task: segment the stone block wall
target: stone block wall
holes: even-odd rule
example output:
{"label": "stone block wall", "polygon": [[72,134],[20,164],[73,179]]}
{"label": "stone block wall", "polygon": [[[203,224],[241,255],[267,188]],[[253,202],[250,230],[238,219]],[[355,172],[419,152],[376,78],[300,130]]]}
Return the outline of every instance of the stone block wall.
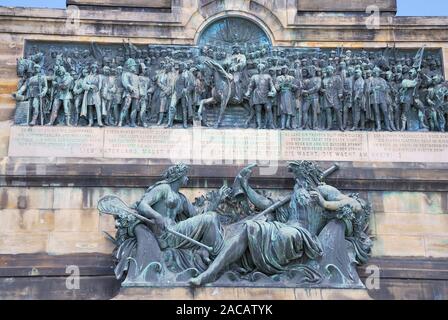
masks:
{"label": "stone block wall", "polygon": [[[95,272],[102,272],[96,288],[104,291],[97,298],[111,298],[116,294],[118,283],[113,278],[111,256],[113,245],[104,237],[103,230],[114,235],[114,219],[109,216],[99,216],[96,206],[99,197],[108,194],[116,194],[128,203],[132,203],[140,198],[145,188],[39,187],[7,187],[2,189],[0,197],[0,288],[4,288],[0,297],[17,297],[16,286],[13,291],[2,276],[9,272],[9,277],[18,275],[19,270],[29,276],[29,287],[46,272],[59,274],[61,281],[53,284],[55,292],[68,294],[64,286],[65,269],[67,265],[80,265],[84,283],[92,280],[82,272],[95,267]],[[418,298],[432,298],[424,290],[439,290],[442,297],[447,291],[442,282],[431,283],[424,279],[440,278],[446,273],[448,253],[448,221],[447,192],[388,192],[373,191],[362,194],[373,204],[374,214],[371,219],[371,231],[375,240],[371,261],[358,272],[363,279],[371,274],[364,269],[370,265],[379,265],[382,278],[381,290],[372,290],[363,293],[349,290],[335,291],[333,297],[327,290],[314,290],[312,294],[303,290],[257,289],[258,293],[241,289],[215,289],[212,296],[232,299],[237,298],[290,299],[305,298],[309,299],[338,298],[403,298],[403,291]],[[188,290],[176,289],[174,293],[153,291],[152,296],[160,298],[188,298],[202,299],[211,294],[210,289],[197,290],[192,298]],[[208,190],[203,188],[191,188],[183,190],[189,199],[193,199]],[[123,297],[150,298],[147,292],[143,294],[131,290]],[[74,298],[86,297],[96,298],[82,290]],[[286,190],[268,190],[274,195],[280,197]],[[11,259],[21,265],[11,268]],[[47,294],[39,297],[53,298]]]}
{"label": "stone block wall", "polygon": [[[90,253],[110,254],[114,248],[102,234],[102,230],[114,235],[115,231],[113,218],[109,216],[99,216],[96,206],[99,199],[106,194],[116,194],[130,205],[141,198],[145,188],[40,187],[3,187],[0,193],[0,254],[35,253],[47,253],[51,255]],[[372,191],[362,195],[373,204],[374,214],[371,219],[371,229],[375,242],[372,255],[374,258],[391,257],[448,258],[448,192],[406,192]],[[197,188],[183,189],[184,194],[191,200],[205,193],[211,189]],[[266,190],[279,199],[287,190]]]}

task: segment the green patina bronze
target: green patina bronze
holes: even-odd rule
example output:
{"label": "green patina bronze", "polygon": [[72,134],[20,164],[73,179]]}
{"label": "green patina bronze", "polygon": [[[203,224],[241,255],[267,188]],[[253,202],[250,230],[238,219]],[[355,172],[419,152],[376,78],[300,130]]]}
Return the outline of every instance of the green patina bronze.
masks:
{"label": "green patina bronze", "polygon": [[209,284],[217,285],[319,287],[352,288],[363,287],[355,267],[367,262],[373,244],[367,232],[371,212],[370,205],[355,194],[346,195],[324,182],[325,178],[337,170],[335,166],[324,172],[314,162],[294,161],[287,166],[295,181],[294,192],[282,199],[272,199],[268,194],[254,190],[248,182],[255,165],[244,168],[236,178],[233,187],[223,186],[220,190],[211,192],[197,199],[192,203],[178,190],[188,182],[188,166],[181,164],[171,167],[163,174],[163,180],[148,188],[140,200],[129,208],[116,196],[107,196],[101,199],[98,206],[100,213],[115,215],[117,232],[116,237],[108,236],[116,245],[114,256],[117,262],[115,270],[117,278],[123,280],[123,286],[199,286]]}

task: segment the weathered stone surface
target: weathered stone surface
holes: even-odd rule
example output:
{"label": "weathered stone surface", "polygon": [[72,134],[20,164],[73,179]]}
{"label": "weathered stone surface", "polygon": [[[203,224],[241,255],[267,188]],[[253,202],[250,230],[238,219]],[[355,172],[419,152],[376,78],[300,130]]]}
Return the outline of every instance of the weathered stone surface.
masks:
{"label": "weathered stone surface", "polygon": [[23,233],[27,233],[28,235],[49,232],[53,231],[55,225],[54,212],[51,210],[29,210],[9,209],[5,209],[0,211],[0,235],[7,235]]}
{"label": "weathered stone surface", "polygon": [[389,256],[400,257],[424,257],[426,253],[425,249],[424,236],[412,236],[390,235],[380,235],[375,238],[375,244],[372,249],[372,256],[375,257]]}
{"label": "weathered stone surface", "polygon": [[121,288],[119,294],[112,299],[115,300],[192,300],[193,298],[192,290],[188,288],[125,288]]}
{"label": "weathered stone surface", "polygon": [[[4,105],[4,106],[0,108],[0,121],[5,121],[10,120],[14,118],[15,110],[15,104],[10,104],[12,105]],[[6,147],[6,151],[5,156],[7,153],[7,149]],[[7,144],[4,145],[7,146]]]}
{"label": "weathered stone surface", "polygon": [[0,192],[0,209],[38,209],[42,210],[49,209],[53,209],[53,200],[54,202],[53,194],[54,188],[30,188],[12,187],[10,188],[3,188]]}
{"label": "weathered stone surface", "polygon": [[[0,255],[0,276],[9,281],[0,281],[0,299],[57,299],[63,297],[67,299],[110,299],[116,295],[116,299],[171,299],[175,298],[191,300],[197,297],[194,290],[186,288],[163,289],[159,288],[123,288],[119,293],[119,282],[114,279],[112,265],[112,257],[108,254],[84,254],[52,255],[40,254],[12,254]],[[401,299],[405,298],[422,299],[443,299],[448,293],[445,283],[448,278],[448,267],[446,259],[423,258],[382,258],[373,258],[370,263],[380,267],[380,290],[367,290],[368,297],[365,290],[318,290],[298,289],[294,290],[295,299],[321,299],[326,296],[330,298],[337,297],[341,299],[365,299],[370,297],[374,299]],[[81,290],[66,290],[65,283],[67,276],[66,269],[67,265],[76,265],[80,267],[81,275]],[[357,271],[364,278],[372,273],[363,270],[369,266],[365,266]],[[216,288],[205,288],[210,291]]]}
{"label": "weathered stone surface", "polygon": [[113,216],[109,215],[101,215],[99,219],[99,230],[102,232],[106,232],[113,236],[114,236],[116,231],[115,224],[115,220]]}
{"label": "weathered stone surface", "polygon": [[433,192],[388,192],[374,191],[369,193],[369,201],[373,204],[373,209],[376,214],[385,213],[387,214],[391,213],[440,214],[448,214],[448,209],[444,202],[446,202],[445,193]]}
{"label": "weathered stone surface", "polygon": [[425,237],[425,243],[426,255],[427,257],[442,258],[448,258],[448,238],[445,236],[435,236],[432,235]]}
{"label": "weathered stone surface", "polygon": [[[342,1],[314,0],[297,0],[298,11],[304,11],[311,12],[315,11],[319,12],[323,11],[334,12],[352,12],[356,11],[365,12],[367,7],[373,3],[369,0],[346,0]],[[378,1],[375,1],[375,6],[377,6],[381,12],[396,12],[397,8],[396,0],[382,0]]]}
{"label": "weathered stone surface", "polygon": [[[40,234],[44,232],[50,235],[53,240],[55,236],[60,239],[69,238],[69,248],[90,252],[105,252],[102,231],[115,235],[114,219],[109,216],[99,217],[96,208],[96,204],[100,197],[109,194],[119,194],[126,203],[131,204],[140,199],[145,189],[117,188],[6,188],[2,189],[2,198],[0,216],[0,234],[8,234],[9,239],[16,233]],[[376,192],[367,193],[369,199],[374,201],[374,210],[375,214],[371,216],[371,232],[375,237],[374,256],[412,256],[445,257],[448,253],[445,240],[448,235],[448,215],[439,213],[446,212],[446,206],[441,199],[446,199],[445,194],[438,193],[394,192],[392,198],[390,193]],[[193,199],[205,193],[209,189],[199,188],[189,188],[182,191],[188,198]],[[81,243],[78,247],[74,239],[76,233],[80,238],[94,239],[91,246]],[[275,198],[281,198],[284,191],[278,190],[267,190]],[[68,253],[71,249],[64,249],[62,243],[55,252]],[[35,245],[31,249],[19,247],[17,253],[34,251]],[[8,250],[9,242],[0,245],[0,250]],[[51,241],[52,247],[56,246],[59,240]],[[48,249],[41,246],[44,252]],[[399,199],[405,199],[397,204]]]}
{"label": "weathered stone surface", "polygon": [[99,232],[53,232],[49,235],[47,251],[50,254],[58,254],[81,253],[110,253],[113,249],[113,245]]}
{"label": "weathered stone surface", "polygon": [[446,285],[446,280],[438,281],[439,280],[403,279],[381,279],[381,290],[372,290],[369,292],[373,299],[388,300],[445,300],[448,293],[448,289]]}
{"label": "weathered stone surface", "polygon": [[378,235],[389,235],[412,236],[426,236],[430,235],[439,236],[448,236],[448,215],[434,215],[416,214],[394,213],[388,213],[384,214],[375,214],[376,224],[376,231]]}
{"label": "weathered stone surface", "polygon": [[144,189],[140,188],[101,188],[80,188],[82,195],[82,207],[85,209],[97,209],[98,200],[105,195],[116,194],[125,202],[130,205],[141,199],[141,198],[144,193]]}
{"label": "weathered stone surface", "polygon": [[[194,43],[197,30],[205,23],[208,17],[215,17],[231,11],[248,18],[256,18],[264,23],[272,38],[274,44],[288,45],[294,42],[300,45],[311,43],[317,46],[334,46],[334,39],[343,42],[345,47],[356,45],[374,46],[373,40],[381,42],[396,42],[397,46],[406,45],[418,48],[424,41],[429,44],[446,41],[446,19],[442,17],[383,17],[378,30],[370,30],[365,27],[367,15],[329,15],[325,16],[299,15],[296,1],[284,1],[274,4],[264,1],[251,1],[243,2],[236,0],[222,2],[216,0],[212,0],[203,8],[197,8],[197,2],[189,2],[182,7],[178,1],[171,12],[135,12],[118,14],[113,10],[103,12],[89,9],[82,10],[82,23],[76,28],[66,28],[67,14],[63,9],[0,8],[0,14],[5,17],[0,25],[0,30],[15,35],[20,33],[29,35],[38,34],[41,39],[43,34],[48,34],[47,38],[63,35],[68,35],[79,40],[84,36],[97,37],[132,37],[138,41],[150,40],[154,43]],[[28,24],[20,24],[20,17],[34,17]],[[128,22],[128,24],[110,25],[109,22]],[[98,21],[104,22],[99,30],[94,24]],[[341,31],[340,26],[348,27]]]}
{"label": "weathered stone surface", "polygon": [[83,209],[83,204],[82,200],[83,196],[81,188],[54,188],[54,196],[53,209]]}
{"label": "weathered stone surface", "polygon": [[134,0],[130,1],[126,0],[68,0],[67,3],[69,5],[85,5],[104,6],[108,6],[131,7],[141,7],[162,8],[171,8],[171,0],[153,0],[149,1],[145,0]]}
{"label": "weathered stone surface", "polygon": [[10,131],[10,125],[11,125],[9,121],[0,121],[0,156],[7,156],[8,152],[8,148]]}
{"label": "weathered stone surface", "polygon": [[81,271],[80,286],[79,290],[68,289],[66,285],[67,278],[67,274],[50,277],[43,277],[33,274],[26,276],[11,278],[0,277],[0,299],[5,300],[97,300],[105,300],[110,299],[118,293],[120,284],[115,279],[113,275],[103,276],[96,276],[84,275]]}
{"label": "weathered stone surface", "polygon": [[114,300],[209,300],[240,300],[238,301],[253,300],[265,301],[274,300],[366,300],[370,300],[367,290],[305,289],[260,288],[228,288],[207,287],[203,288],[196,288],[192,289],[186,288],[122,288]]}
{"label": "weathered stone surface", "polygon": [[46,252],[47,245],[48,241],[48,233],[44,232],[36,232],[28,233],[16,233],[4,234],[0,236],[0,255],[7,254],[16,254],[21,253],[25,254],[30,253]]}
{"label": "weathered stone surface", "polygon": [[448,75],[448,48],[444,48],[442,49],[443,51],[443,55],[445,71],[444,74],[447,75]]}
{"label": "weathered stone surface", "polygon": [[295,300],[295,294],[294,289],[290,288],[197,288],[194,292],[194,299],[199,300]]}
{"label": "weathered stone surface", "polygon": [[98,233],[100,224],[99,221],[100,218],[97,210],[94,209],[90,210],[56,210],[54,213],[54,232],[83,232]]}
{"label": "weathered stone surface", "polygon": [[369,300],[373,299],[369,295],[369,291],[361,289],[355,290],[348,290],[326,289],[313,289],[309,290],[305,289],[295,289],[295,299],[298,300]]}

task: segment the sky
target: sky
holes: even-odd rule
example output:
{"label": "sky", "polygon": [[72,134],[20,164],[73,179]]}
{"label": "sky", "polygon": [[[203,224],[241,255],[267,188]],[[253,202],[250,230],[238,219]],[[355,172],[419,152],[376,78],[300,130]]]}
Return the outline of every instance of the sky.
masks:
{"label": "sky", "polygon": [[[448,0],[398,0],[398,15],[403,16],[448,16]],[[43,1],[37,0],[0,0],[0,6],[13,6],[38,7],[66,8],[65,7],[66,0],[47,0]],[[373,5],[376,0],[372,0]]]}

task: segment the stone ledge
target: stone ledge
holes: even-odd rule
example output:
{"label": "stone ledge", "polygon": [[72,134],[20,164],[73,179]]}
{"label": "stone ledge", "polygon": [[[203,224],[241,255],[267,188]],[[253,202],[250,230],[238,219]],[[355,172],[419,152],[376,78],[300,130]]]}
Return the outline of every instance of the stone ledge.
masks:
{"label": "stone ledge", "polygon": [[[168,289],[154,288],[120,288],[119,282],[114,279],[112,257],[107,254],[76,254],[53,256],[43,253],[33,254],[0,255],[0,299],[110,299],[114,297],[118,300],[135,299],[183,299],[188,300],[195,299],[199,300],[212,299],[264,300],[279,299],[299,300],[312,299],[316,300],[353,299],[446,299],[448,295],[446,284],[448,277],[447,259],[410,258],[388,257],[372,258],[367,265],[358,269],[359,275],[364,278],[372,273],[365,270],[370,265],[377,265],[381,270],[380,290],[369,290],[305,289],[259,288],[222,288],[208,287],[196,289],[184,288],[172,288]],[[76,265],[80,267],[81,273],[81,290],[67,290],[65,284],[67,276],[66,265]]]}
{"label": "stone ledge", "polygon": [[149,1],[145,0],[134,0],[128,1],[130,0],[66,0],[67,5],[85,5],[101,7],[103,6],[126,7],[133,7],[148,8],[146,7],[155,8],[171,8],[172,4],[172,0],[153,0]]}
{"label": "stone ledge", "polygon": [[121,288],[120,293],[112,300],[244,300],[339,300],[371,300],[367,290],[361,289],[350,290],[346,289],[303,289],[281,288],[231,288],[209,287],[203,288]]}
{"label": "stone ledge", "polygon": [[[46,276],[66,276],[65,269],[67,265],[76,265],[80,267],[82,275],[87,276],[113,276],[113,259],[111,254],[93,253],[76,253],[60,255],[50,255],[46,253],[23,254],[0,254],[0,277],[24,277],[32,275],[45,277]],[[358,272],[362,280],[372,273],[366,270],[369,265],[375,265],[379,267],[381,271],[380,275],[382,279],[409,280],[435,280],[448,281],[448,260],[444,258],[404,257],[386,257],[373,257],[369,260],[368,264],[358,268]],[[137,288],[135,289],[142,290],[148,288]]]}
{"label": "stone ledge", "polygon": [[[39,9],[0,7],[0,15],[2,19],[0,23],[0,31],[12,34],[24,34],[27,38],[37,34],[41,38],[45,35],[50,34],[54,37],[60,35],[66,35],[85,37],[96,37],[100,35],[107,39],[115,37],[154,39],[150,40],[161,44],[166,40],[172,43],[194,44],[196,26],[204,22],[204,18],[193,8],[177,8],[170,13],[160,12],[118,12],[114,9],[101,11],[95,10],[83,10],[79,28],[75,30],[65,28],[67,13],[64,9]],[[421,17],[417,18],[399,17],[381,17],[380,30],[370,30],[365,27],[365,17],[360,15],[356,16],[338,14],[331,16],[301,15],[295,14],[285,22],[285,18],[272,11],[266,11],[272,15],[262,14],[254,10],[253,12],[259,19],[264,20],[268,28],[274,31],[274,43],[284,45],[295,43],[297,39],[313,42],[315,46],[320,46],[316,41],[325,42],[331,39],[338,39],[332,44],[344,42],[345,46],[350,46],[349,42],[367,42],[366,47],[374,45],[375,41],[387,41],[398,44],[407,42],[412,43],[417,47],[421,46],[417,42],[433,43],[437,41],[447,41],[447,17]],[[159,34],[164,28],[166,36],[162,39]],[[282,21],[281,28],[276,22],[275,16]],[[223,9],[217,9],[214,14],[223,14]],[[97,33],[99,23],[101,27],[101,34]]]}
{"label": "stone ledge", "polygon": [[[333,12],[361,12],[365,13],[368,6],[372,4],[372,0],[359,0],[355,1],[351,0],[339,1],[317,0],[298,0],[297,3],[298,11]],[[396,13],[397,9],[397,0],[377,0],[374,5],[378,6],[381,12],[391,12]]]}
{"label": "stone ledge", "polygon": [[[160,180],[160,175],[172,162],[167,159],[152,160],[144,159],[112,159],[88,158],[84,159],[68,158],[7,158],[0,158],[0,186],[17,187],[129,187],[145,187]],[[339,162],[340,170],[327,179],[328,183],[342,190],[377,191],[420,191],[425,192],[448,191],[448,164],[438,163],[407,163]],[[249,162],[221,165],[191,164],[189,175],[190,179],[189,188],[214,188],[221,187],[224,182],[232,184],[235,176]],[[287,162],[277,162],[278,169],[273,175],[261,175],[256,169],[252,176],[251,183],[255,188],[288,189],[293,187],[293,180],[291,174],[287,170]],[[322,168],[329,168],[335,162],[323,161],[317,161]]]}

